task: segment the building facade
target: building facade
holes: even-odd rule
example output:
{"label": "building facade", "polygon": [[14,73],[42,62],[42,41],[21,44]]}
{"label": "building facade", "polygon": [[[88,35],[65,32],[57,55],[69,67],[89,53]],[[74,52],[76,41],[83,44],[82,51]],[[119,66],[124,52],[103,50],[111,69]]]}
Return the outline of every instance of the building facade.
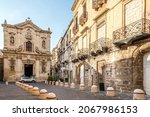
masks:
{"label": "building facade", "polygon": [[0,81],[4,80],[3,79],[3,54],[1,50],[0,51]]}
{"label": "building facade", "polygon": [[29,77],[33,76],[35,77],[37,81],[45,81],[43,80],[47,79],[47,74],[50,73],[50,39],[51,33],[50,29],[46,30],[43,30],[37,26],[29,19],[25,20],[27,21],[14,25],[9,24],[8,25],[6,20],[2,25],[4,33],[4,49],[2,50],[3,54],[3,70],[4,76],[3,80],[6,81],[15,81],[19,79],[22,75],[29,76]]}
{"label": "building facade", "polygon": [[[150,94],[150,82],[149,78],[150,64],[150,1],[148,0],[75,0],[73,5],[72,10],[74,14],[72,25],[69,25],[67,32],[70,30],[72,35],[70,39],[72,43],[71,59],[72,63],[72,82],[79,84],[84,84],[87,88],[93,85],[97,85],[100,91],[105,90],[107,87],[112,86],[118,91],[130,92],[137,88],[144,89],[147,94]],[[64,42],[61,47],[64,47]],[[64,51],[68,51],[66,48]]]}

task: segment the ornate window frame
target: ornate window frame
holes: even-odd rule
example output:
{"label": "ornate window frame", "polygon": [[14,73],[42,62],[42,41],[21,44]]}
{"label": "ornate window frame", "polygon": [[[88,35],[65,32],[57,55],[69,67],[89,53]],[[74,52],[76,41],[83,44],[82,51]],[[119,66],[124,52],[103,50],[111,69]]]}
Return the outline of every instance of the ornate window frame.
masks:
{"label": "ornate window frame", "polygon": [[33,45],[31,41],[27,41],[26,44],[26,51],[31,52],[32,52],[33,48]]}
{"label": "ornate window frame", "polygon": [[13,46],[15,45],[15,40],[14,36],[10,36],[10,45]]}

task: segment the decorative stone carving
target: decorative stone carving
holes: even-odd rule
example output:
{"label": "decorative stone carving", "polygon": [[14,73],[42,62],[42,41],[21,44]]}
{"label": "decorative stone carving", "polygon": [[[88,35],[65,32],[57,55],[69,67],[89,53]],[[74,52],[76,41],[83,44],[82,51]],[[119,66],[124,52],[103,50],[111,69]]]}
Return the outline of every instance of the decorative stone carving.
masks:
{"label": "decorative stone carving", "polygon": [[27,32],[25,36],[26,39],[28,40],[32,40],[32,38],[31,31],[28,27]]}
{"label": "decorative stone carving", "polygon": [[16,52],[22,52],[23,48],[23,45],[20,45],[16,50]]}
{"label": "decorative stone carving", "polygon": [[35,46],[35,52],[39,54],[43,54],[42,53],[37,46],[36,48]]}

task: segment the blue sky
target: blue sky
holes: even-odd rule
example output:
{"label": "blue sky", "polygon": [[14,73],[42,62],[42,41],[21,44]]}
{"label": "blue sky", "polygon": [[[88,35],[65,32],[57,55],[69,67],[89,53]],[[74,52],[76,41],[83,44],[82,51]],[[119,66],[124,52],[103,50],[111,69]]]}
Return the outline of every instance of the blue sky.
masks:
{"label": "blue sky", "polygon": [[[73,14],[71,10],[72,5],[74,1],[75,0],[0,0],[0,24],[2,24],[6,18],[8,24],[15,24],[23,22],[24,22],[29,16],[33,23],[34,23],[41,28],[47,30],[49,26],[50,27],[52,32],[51,43],[51,49],[56,46],[57,43],[60,37],[63,36],[73,16]],[[1,25],[0,28],[0,49],[3,49],[3,30]]]}

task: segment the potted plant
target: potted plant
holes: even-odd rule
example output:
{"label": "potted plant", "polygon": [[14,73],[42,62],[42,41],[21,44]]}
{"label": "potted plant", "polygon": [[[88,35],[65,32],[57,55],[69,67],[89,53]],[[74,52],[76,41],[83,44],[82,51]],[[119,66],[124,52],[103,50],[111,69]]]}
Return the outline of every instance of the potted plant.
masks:
{"label": "potted plant", "polygon": [[62,78],[60,78],[60,86],[63,86],[63,83],[64,79]]}
{"label": "potted plant", "polygon": [[55,77],[55,85],[58,86],[59,84],[59,74],[56,74]]}
{"label": "potted plant", "polygon": [[48,77],[47,80],[48,84],[51,84],[52,76],[51,77],[48,73]]}
{"label": "potted plant", "polygon": [[56,79],[56,75],[54,73],[52,80],[53,78],[53,82],[52,85],[55,85]]}

